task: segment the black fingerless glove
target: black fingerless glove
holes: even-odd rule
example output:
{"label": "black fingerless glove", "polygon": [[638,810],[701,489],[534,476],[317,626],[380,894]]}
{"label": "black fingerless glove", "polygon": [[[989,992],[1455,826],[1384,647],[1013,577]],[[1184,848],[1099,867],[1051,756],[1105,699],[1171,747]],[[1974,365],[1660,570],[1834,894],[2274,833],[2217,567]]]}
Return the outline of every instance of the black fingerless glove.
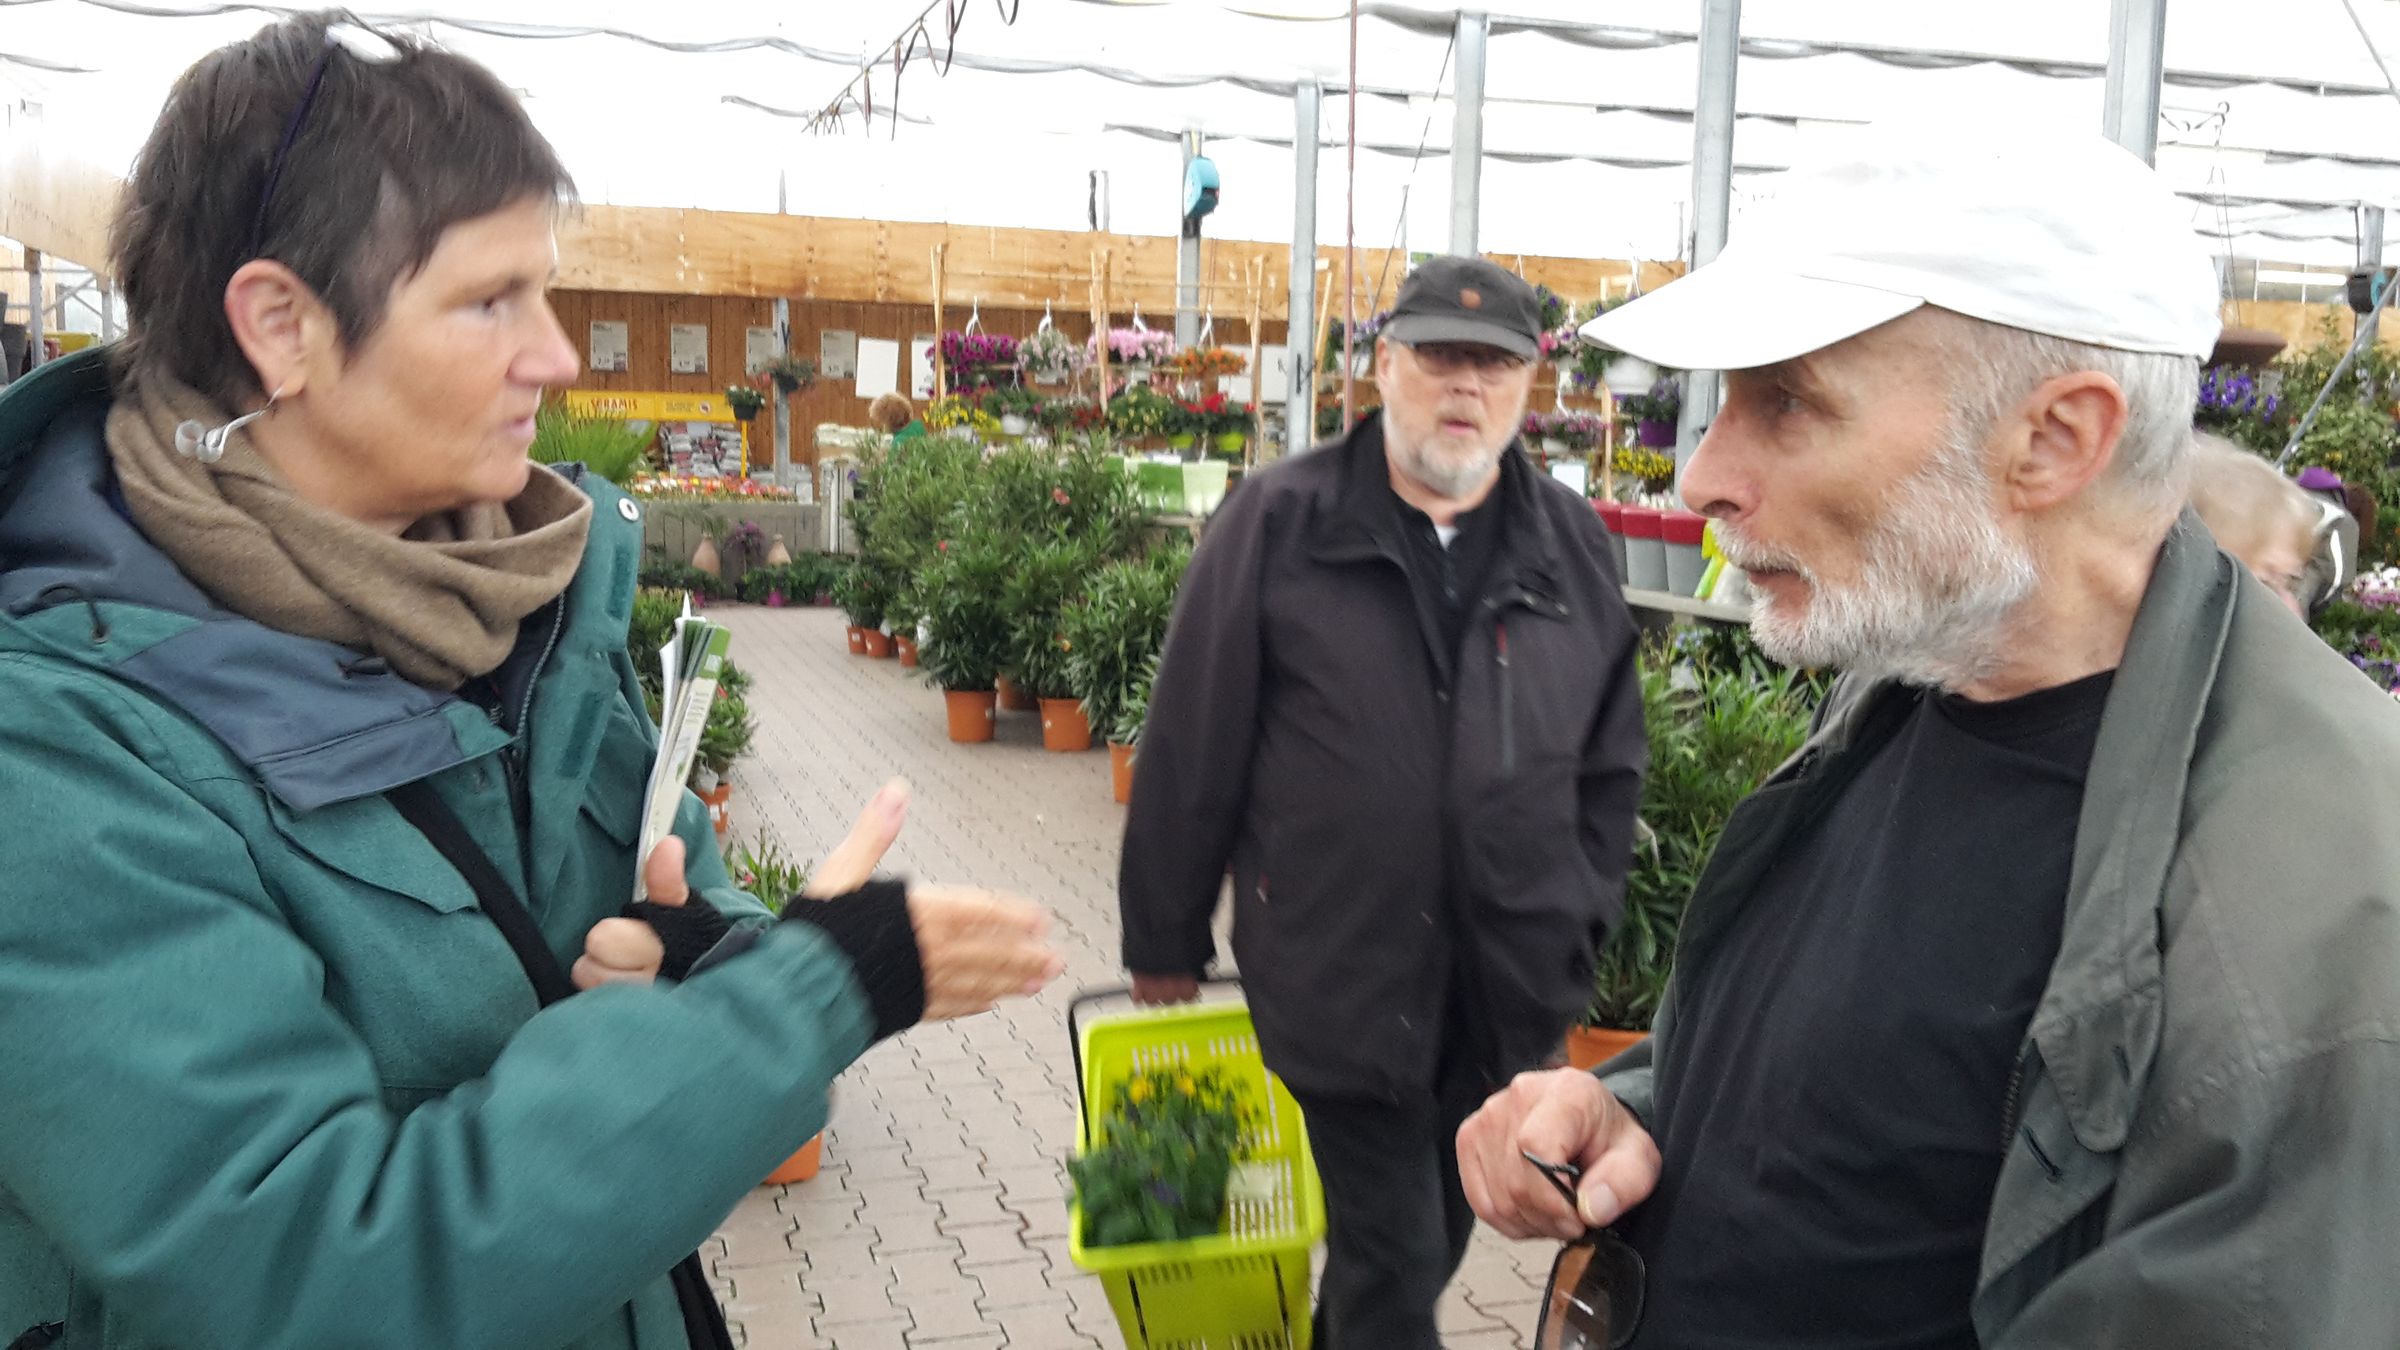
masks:
{"label": "black fingerless glove", "polygon": [[693,893],[682,906],[668,906],[645,900],[628,905],[623,916],[647,923],[658,935],[665,950],[660,973],[665,978],[680,982],[688,977],[697,962],[727,936],[730,922],[708,901]]}
{"label": "black fingerless glove", "polygon": [[805,922],[827,936],[849,958],[857,978],[868,995],[875,1023],[874,1038],[879,1040],[911,1027],[923,1018],[926,1000],[920,952],[908,910],[906,882],[898,880],[875,880],[850,893],[822,900],[793,897],[782,912],[784,922]]}

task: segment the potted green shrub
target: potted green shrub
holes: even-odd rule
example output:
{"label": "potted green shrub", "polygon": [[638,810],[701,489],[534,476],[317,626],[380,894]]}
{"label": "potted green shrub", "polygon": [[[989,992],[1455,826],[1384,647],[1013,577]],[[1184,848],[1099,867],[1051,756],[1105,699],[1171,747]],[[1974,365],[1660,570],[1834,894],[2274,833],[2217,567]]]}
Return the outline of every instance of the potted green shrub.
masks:
{"label": "potted green shrub", "polygon": [[1062,611],[1082,596],[1086,583],[1100,561],[1102,542],[1086,535],[1060,532],[1029,536],[1003,591],[1010,624],[1009,668],[1019,686],[1036,701],[1041,713],[1045,748],[1054,752],[1077,752],[1090,748],[1092,733],[1070,679],[1070,652],[1062,634]]}
{"label": "potted green shrub", "polygon": [[1166,634],[1180,581],[1189,559],[1188,546],[1167,547],[1142,558],[1105,565],[1092,575],[1082,601],[1068,606],[1060,622],[1068,653],[1068,682],[1081,703],[1089,726],[1111,743],[1112,771],[1124,777],[1122,791],[1129,792],[1132,738],[1121,736],[1128,706],[1139,694],[1146,713],[1147,683]]}
{"label": "potted green shrub", "polygon": [[541,404],[535,416],[535,437],[528,454],[535,462],[554,465],[579,464],[586,470],[620,487],[628,487],[642,470],[655,433],[615,419],[578,416],[567,411],[562,401],[552,399]]}
{"label": "potted green shrub", "polygon": [[1175,401],[1148,384],[1133,384],[1109,403],[1107,417],[1109,430],[1138,450],[1155,450],[1169,445],[1169,437],[1182,427],[1183,417]]}
{"label": "potted green shrub", "polygon": [[944,692],[950,739],[961,744],[991,741],[996,717],[996,681],[1010,651],[1011,629],[1003,595],[1016,557],[1005,538],[987,529],[937,542],[936,556],[922,580],[924,639],[918,656],[922,670]]}
{"label": "potted green shrub", "polygon": [[1569,1045],[1570,1061],[1589,1068],[1647,1034],[1672,968],[1684,908],[1733,808],[1801,745],[1822,686],[1814,678],[1771,665],[1749,641],[1746,630],[1733,629],[1646,644],[1639,669],[1650,750],[1633,865],[1627,876],[1624,914],[1596,955],[1592,1001]]}
{"label": "potted green shrub", "polygon": [[1120,697],[1118,715],[1108,736],[1114,800],[1121,805],[1129,804],[1138,758],[1138,748],[1146,722],[1148,705],[1158,670],[1158,655],[1154,653],[1144,665],[1138,677],[1125,687]]}
{"label": "potted green shrub", "polygon": [[1029,433],[1043,401],[1035,391],[1022,385],[1008,384],[995,387],[986,394],[983,401],[983,410],[998,420],[1002,434],[1014,438],[1021,438]]}
{"label": "potted green shrub", "polygon": [[832,598],[848,619],[850,649],[854,655],[878,656],[889,655],[888,640],[881,627],[886,596],[877,570],[867,565],[855,565],[845,571],[834,585]]}

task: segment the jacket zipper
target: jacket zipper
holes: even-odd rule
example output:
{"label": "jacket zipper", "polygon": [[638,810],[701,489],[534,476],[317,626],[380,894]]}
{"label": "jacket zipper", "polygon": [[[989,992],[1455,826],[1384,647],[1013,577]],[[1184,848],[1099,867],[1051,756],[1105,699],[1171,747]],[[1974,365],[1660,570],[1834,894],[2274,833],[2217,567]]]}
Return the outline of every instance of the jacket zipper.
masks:
{"label": "jacket zipper", "polygon": [[[510,783],[512,813],[516,816],[521,838],[528,824],[529,804],[525,800],[524,747],[530,733],[530,716],[539,679],[557,645],[564,625],[563,598],[552,603],[558,608],[547,629],[544,645],[528,675],[525,692],[515,720],[513,738],[502,750],[502,762]],[[494,722],[499,723],[499,711],[494,708]]]}
{"label": "jacket zipper", "polygon": [[1495,615],[1496,656],[1499,693],[1499,726],[1501,766],[1503,776],[1514,776],[1516,753],[1513,720],[1513,687],[1505,618]]}
{"label": "jacket zipper", "polygon": [[2020,1100],[2025,1074],[2025,1052],[2022,1045],[2013,1065],[2004,1096],[2003,1125],[2001,1140],[2003,1156],[2012,1148],[2019,1121]]}

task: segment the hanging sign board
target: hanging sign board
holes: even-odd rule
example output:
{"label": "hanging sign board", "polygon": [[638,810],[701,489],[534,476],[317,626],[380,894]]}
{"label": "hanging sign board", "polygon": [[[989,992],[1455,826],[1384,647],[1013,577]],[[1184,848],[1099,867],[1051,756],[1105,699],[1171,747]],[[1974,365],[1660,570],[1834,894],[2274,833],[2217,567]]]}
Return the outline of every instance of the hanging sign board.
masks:
{"label": "hanging sign board", "polygon": [[623,373],[629,368],[629,341],[628,324],[624,321],[593,321],[590,325],[588,366],[593,373]]}
{"label": "hanging sign board", "polygon": [[745,351],[745,374],[754,375],[763,371],[781,354],[782,346],[776,329],[772,327],[751,326],[746,328]]}
{"label": "hanging sign board", "polygon": [[858,353],[859,335],[853,330],[828,329],[821,332],[819,370],[820,377],[830,380],[852,378],[858,373]]}
{"label": "hanging sign board", "polygon": [[704,324],[675,324],[670,326],[670,374],[705,374],[708,370],[708,327]]}
{"label": "hanging sign board", "polygon": [[918,334],[912,340],[912,390],[914,399],[922,400],[934,398],[937,387],[937,339],[933,334]]}

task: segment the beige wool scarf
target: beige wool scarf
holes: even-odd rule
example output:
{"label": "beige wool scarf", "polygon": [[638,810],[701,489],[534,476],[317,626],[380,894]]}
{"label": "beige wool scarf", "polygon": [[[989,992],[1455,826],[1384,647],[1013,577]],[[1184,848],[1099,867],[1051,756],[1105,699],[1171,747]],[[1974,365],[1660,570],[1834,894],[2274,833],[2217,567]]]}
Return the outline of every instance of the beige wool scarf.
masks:
{"label": "beige wool scarf", "polygon": [[397,674],[423,686],[446,691],[497,668],[514,646],[521,620],[564,592],[580,563],[591,520],[590,499],[558,475],[537,466],[522,494],[503,504],[478,504],[423,519],[397,537],[302,500],[237,429],[214,465],[175,451],[174,428],[187,418],[215,428],[229,420],[224,411],[190,387],[152,375],[114,404],[106,423],[106,442],[135,522],[197,585],[236,614],[280,631],[329,641],[383,657]]}

